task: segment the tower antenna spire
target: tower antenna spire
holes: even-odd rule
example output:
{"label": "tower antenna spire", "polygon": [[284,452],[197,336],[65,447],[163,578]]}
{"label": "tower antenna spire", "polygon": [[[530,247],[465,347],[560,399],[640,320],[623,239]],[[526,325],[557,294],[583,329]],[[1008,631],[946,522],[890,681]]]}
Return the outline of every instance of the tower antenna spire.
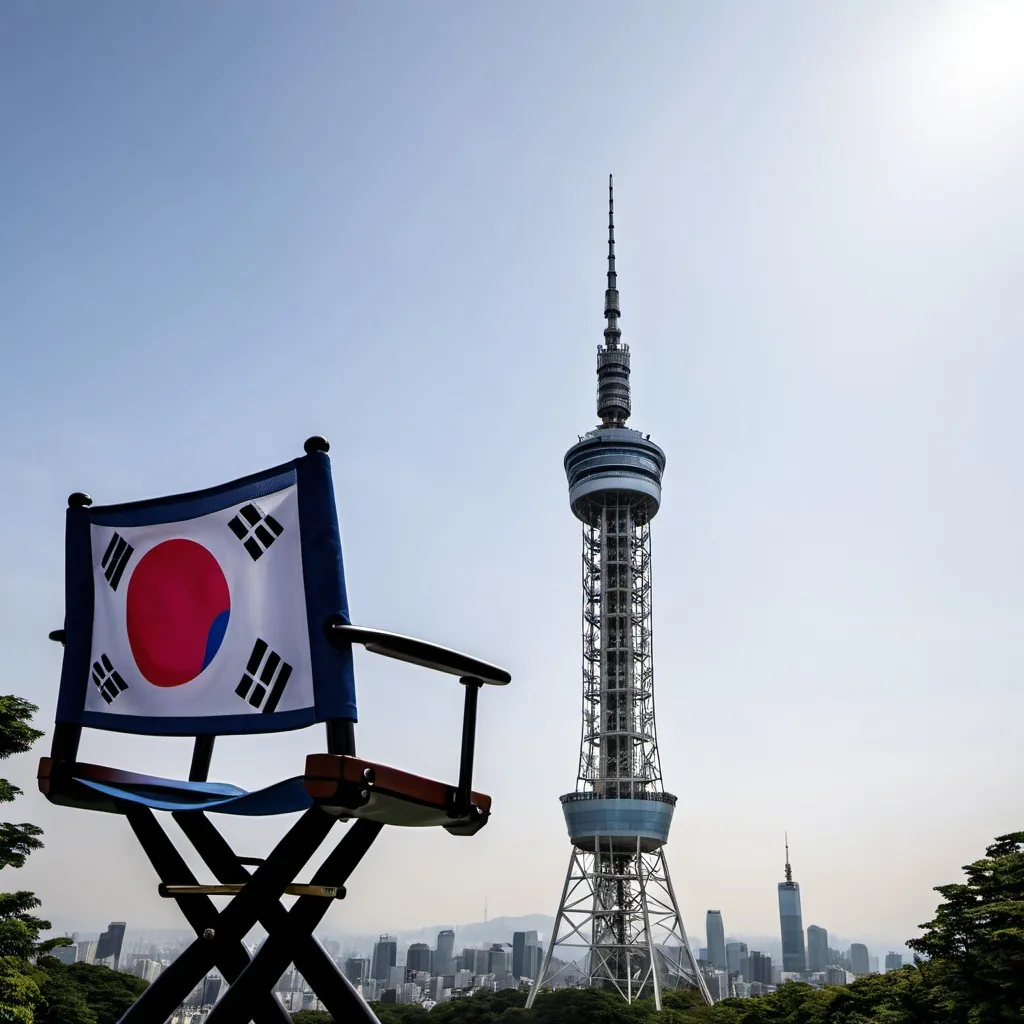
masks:
{"label": "tower antenna spire", "polygon": [[604,332],[604,344],[598,349],[598,413],[604,427],[623,427],[631,412],[629,347],[621,343],[621,332],[618,323],[621,314],[617,281],[614,229],[614,209],[613,176],[609,173],[608,260],[604,315],[606,322]]}
{"label": "tower antenna spire", "polygon": [[788,831],[784,832],[785,838],[786,859],[785,868],[785,875],[787,884],[792,882],[792,872],[789,858],[788,841]]}
{"label": "tower antenna spire", "polygon": [[620,315],[619,298],[617,282],[614,229],[614,207],[613,176],[609,173],[609,198],[607,287],[605,295],[605,309],[604,313],[607,324],[605,332],[605,344],[612,348],[619,344],[621,333],[617,322]]}

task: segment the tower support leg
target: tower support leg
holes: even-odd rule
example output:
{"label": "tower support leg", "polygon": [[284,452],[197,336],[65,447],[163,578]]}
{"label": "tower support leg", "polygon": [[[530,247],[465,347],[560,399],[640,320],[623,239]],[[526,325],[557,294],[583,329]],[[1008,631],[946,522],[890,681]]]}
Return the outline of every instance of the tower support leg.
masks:
{"label": "tower support leg", "polygon": [[[652,997],[657,1011],[662,1009],[664,991],[695,989],[708,1006],[713,1002],[688,941],[663,850],[642,851],[638,839],[635,851],[608,853],[613,841],[596,842],[594,851],[573,848],[554,925],[540,972],[533,981],[526,1005],[531,1008],[540,989],[564,984],[579,987],[598,987],[617,992],[627,1002]],[[614,927],[609,927],[608,891],[614,890]],[[563,965],[553,971],[550,963],[556,955]]]}

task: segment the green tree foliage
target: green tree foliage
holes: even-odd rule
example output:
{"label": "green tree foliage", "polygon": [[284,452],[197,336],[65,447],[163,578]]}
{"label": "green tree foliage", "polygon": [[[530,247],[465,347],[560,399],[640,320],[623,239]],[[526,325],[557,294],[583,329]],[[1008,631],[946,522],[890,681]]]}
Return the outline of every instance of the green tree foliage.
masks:
{"label": "green tree foliage", "polygon": [[[76,987],[86,1005],[94,1016],[97,1024],[115,1024],[149,984],[137,977],[99,965],[80,962],[65,966],[50,958],[46,962],[46,973],[51,978],[60,978]],[[42,989],[43,998],[47,1001],[47,1009],[37,1017],[38,1024],[92,1024],[85,1019],[53,1017],[47,1016],[49,1012],[49,982]]]}
{"label": "green tree foliage", "polygon": [[929,960],[919,965],[936,1007],[946,1014],[949,1021],[982,1024],[1024,1020],[1024,831],[1001,836],[986,851],[986,857],[964,867],[967,882],[936,887],[945,900],[938,908],[934,919],[923,926],[925,934],[907,944]]}
{"label": "green tree foliage", "polygon": [[[41,950],[40,932],[50,928],[50,923],[32,914],[40,902],[31,892],[17,891],[12,893],[0,893],[0,1021],[33,1022],[33,1009],[42,998],[37,974],[28,959]],[[31,726],[31,718],[38,708],[21,698],[9,695],[0,697],[0,759],[26,752],[42,733]],[[1,822],[0,827],[0,868],[21,868],[30,852],[41,847],[41,829],[33,824]],[[0,778],[0,803],[13,801],[22,791],[7,780]],[[50,947],[65,940],[47,943]]]}

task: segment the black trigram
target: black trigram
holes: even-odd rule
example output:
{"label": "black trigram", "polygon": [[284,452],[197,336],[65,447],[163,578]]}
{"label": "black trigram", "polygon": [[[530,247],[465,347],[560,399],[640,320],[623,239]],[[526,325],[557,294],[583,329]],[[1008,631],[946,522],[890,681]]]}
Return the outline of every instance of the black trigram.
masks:
{"label": "black trigram", "polygon": [[227,525],[241,542],[255,562],[283,532],[283,528],[276,519],[265,513],[255,504],[250,503],[243,506]]}
{"label": "black trigram", "polygon": [[111,538],[102,560],[101,566],[105,577],[112,589],[116,591],[125,569],[135,549],[125,539],[115,532]]}
{"label": "black trigram", "polygon": [[292,666],[287,663],[261,639],[257,639],[246,667],[246,671],[236,689],[237,694],[255,708],[259,709],[264,713],[271,713],[275,711],[292,671]]}
{"label": "black trigram", "polygon": [[103,654],[98,661],[93,662],[92,677],[94,682],[106,702],[110,705],[115,698],[128,688],[121,676],[113,667],[111,661],[107,655]]}

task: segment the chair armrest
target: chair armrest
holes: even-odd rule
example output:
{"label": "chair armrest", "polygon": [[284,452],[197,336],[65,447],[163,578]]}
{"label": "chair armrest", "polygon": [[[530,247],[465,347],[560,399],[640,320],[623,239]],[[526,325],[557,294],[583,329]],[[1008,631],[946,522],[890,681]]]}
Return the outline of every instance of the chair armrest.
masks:
{"label": "chair armrest", "polygon": [[327,638],[334,644],[359,644],[364,646],[368,651],[428,668],[493,685],[507,685],[511,680],[510,674],[502,669],[469,656],[432,643],[383,630],[329,621],[326,627]]}

